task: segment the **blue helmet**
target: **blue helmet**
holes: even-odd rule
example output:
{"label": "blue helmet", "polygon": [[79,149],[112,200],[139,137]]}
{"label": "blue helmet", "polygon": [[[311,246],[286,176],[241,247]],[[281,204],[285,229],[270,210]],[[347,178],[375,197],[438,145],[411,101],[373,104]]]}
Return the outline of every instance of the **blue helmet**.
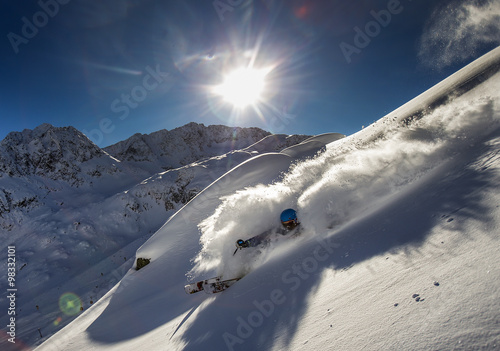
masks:
{"label": "blue helmet", "polygon": [[281,222],[285,222],[291,220],[297,220],[296,210],[290,208],[285,210],[281,213],[280,218]]}
{"label": "blue helmet", "polygon": [[293,209],[286,209],[281,213],[280,218],[282,224],[288,229],[292,229],[296,227],[298,225],[298,221],[296,211]]}

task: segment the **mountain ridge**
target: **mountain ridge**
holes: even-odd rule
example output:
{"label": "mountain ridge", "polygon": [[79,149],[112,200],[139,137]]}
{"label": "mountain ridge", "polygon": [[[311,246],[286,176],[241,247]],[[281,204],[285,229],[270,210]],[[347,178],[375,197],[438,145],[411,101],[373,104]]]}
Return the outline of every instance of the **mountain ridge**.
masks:
{"label": "mountain ridge", "polygon": [[[133,162],[141,167],[150,171],[159,172],[184,166],[202,159],[219,155],[229,152],[243,149],[267,137],[274,136],[271,133],[255,127],[245,128],[220,125],[207,125],[191,122],[183,126],[170,130],[163,129],[149,134],[143,134],[137,133],[129,138],[102,149],[123,162]],[[307,135],[293,136],[288,142],[276,142],[275,152],[311,137]],[[284,135],[276,135],[277,138],[283,139]]]}
{"label": "mountain ridge", "polygon": [[[188,166],[190,164],[228,153],[226,170],[252,156],[254,151],[241,151],[236,148],[246,148],[274,135],[259,128],[236,128],[219,125],[206,127],[202,124],[192,122],[171,131],[162,130],[149,134],[137,134],[117,144],[101,149],[81,132],[72,126],[56,127],[47,123],[38,126],[32,130],[26,129],[21,132],[10,132],[0,143],[0,227],[9,231],[25,222],[35,209],[51,209],[54,213],[59,211],[64,198],[70,193],[80,196],[83,192],[94,201],[103,201],[112,195],[131,189],[142,189],[140,197],[149,196],[162,201],[162,206],[171,211],[178,203],[185,203],[200,190],[198,185],[190,189],[186,188],[193,179],[182,177],[192,172],[186,170],[165,178],[174,184],[159,188],[156,181],[155,190],[144,190],[144,180],[162,172]],[[260,151],[273,151],[293,145],[309,137],[304,135],[298,136],[275,135]],[[135,200],[129,208],[137,209],[140,207]],[[211,174],[212,179],[221,174]]]}

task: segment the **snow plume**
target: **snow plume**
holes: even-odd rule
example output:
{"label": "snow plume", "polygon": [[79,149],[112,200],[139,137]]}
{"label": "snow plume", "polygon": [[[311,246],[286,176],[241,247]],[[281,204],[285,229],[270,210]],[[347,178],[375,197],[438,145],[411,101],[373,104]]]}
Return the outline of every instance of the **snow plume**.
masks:
{"label": "snow plume", "polygon": [[[200,223],[202,250],[194,260],[195,265],[190,274],[194,276],[206,275],[209,271],[229,278],[248,272],[265,263],[272,250],[272,257],[276,256],[276,248],[297,241],[280,238],[270,248],[242,250],[233,256],[236,239],[246,239],[279,225],[279,214],[284,208],[296,207],[302,228],[301,241],[315,235],[320,236],[333,235],[341,226],[368,214],[384,205],[393,196],[404,195],[403,190],[421,179],[433,169],[453,160],[453,156],[465,151],[480,137],[500,127],[498,96],[493,98],[485,97],[471,105],[470,100],[458,98],[453,103],[443,106],[420,118],[401,119],[392,114],[387,116],[368,128],[350,137],[329,145],[327,151],[317,157],[295,164],[281,180],[273,184],[250,187],[225,197],[212,215]],[[486,124],[492,126],[489,131],[483,129]]]}
{"label": "snow plume", "polygon": [[[304,226],[312,228],[312,232],[322,234],[378,209],[386,203],[389,197],[395,196],[435,167],[452,158],[458,150],[454,149],[456,134],[445,134],[448,126],[445,121],[437,129],[418,123],[408,129],[394,130],[382,135],[367,148],[361,147],[339,156],[335,156],[336,149],[315,162],[298,166],[296,180],[300,180],[300,175],[310,171],[312,167],[320,175],[315,183],[301,189],[298,203],[303,214],[302,222]],[[448,117],[460,113],[464,115],[475,112],[470,110],[466,112],[447,112]],[[426,116],[429,118],[438,116]]]}
{"label": "snow plume", "polygon": [[280,227],[279,215],[283,208],[295,207],[297,202],[296,194],[282,183],[269,186],[260,185],[242,190],[222,199],[222,203],[216,210],[214,214],[200,223],[199,227],[202,233],[201,241],[202,250],[195,260],[196,265],[190,274],[197,276],[205,272],[217,269],[216,274],[222,275],[229,278],[247,273],[259,263],[265,261],[265,255],[256,255],[255,250],[241,250],[232,256],[236,248],[235,244],[238,239],[247,239],[270,229]]}
{"label": "snow plume", "polygon": [[450,65],[463,62],[478,55],[477,51],[482,49],[485,45],[500,45],[500,2],[496,0],[477,1],[467,1],[455,1],[434,11],[428,23],[421,39],[419,57],[425,65],[441,69]]}

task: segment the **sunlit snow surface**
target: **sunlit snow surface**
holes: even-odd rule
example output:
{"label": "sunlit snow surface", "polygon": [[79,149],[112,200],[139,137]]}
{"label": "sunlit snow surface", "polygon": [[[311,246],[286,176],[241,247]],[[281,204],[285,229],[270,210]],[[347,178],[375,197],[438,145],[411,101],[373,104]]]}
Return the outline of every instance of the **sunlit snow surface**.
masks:
{"label": "sunlit snow surface", "polygon": [[[356,134],[330,143],[316,158],[294,161],[311,150],[264,155],[251,159],[217,180],[172,217],[160,230],[137,251],[137,257],[151,258],[151,264],[138,271],[132,269],[112,291],[68,326],[36,350],[320,350],[361,350],[499,349],[498,313],[500,306],[499,202],[500,151],[500,49],[496,49],[425,93]],[[280,211],[289,207],[297,208],[302,230],[300,237],[279,239],[260,252],[242,251],[233,256],[235,239],[251,237],[277,224]],[[220,273],[228,277],[243,271],[249,274],[225,292],[211,296],[204,294],[186,295],[182,287],[191,279],[204,279]]]}

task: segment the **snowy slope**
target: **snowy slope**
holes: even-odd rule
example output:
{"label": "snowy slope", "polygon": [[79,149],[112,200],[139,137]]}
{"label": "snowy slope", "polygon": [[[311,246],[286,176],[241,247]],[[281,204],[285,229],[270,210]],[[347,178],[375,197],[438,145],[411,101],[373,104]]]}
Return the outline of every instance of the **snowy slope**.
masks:
{"label": "snowy slope", "polygon": [[[152,263],[138,271],[132,269],[107,295],[68,326],[40,346],[37,350],[316,350],[321,349],[364,350],[494,350],[500,347],[499,315],[500,303],[499,203],[500,159],[500,52],[498,48],[357,134],[329,143],[317,157],[293,162],[295,157],[308,154],[308,147],[297,147],[296,152],[261,155],[246,162],[217,180],[181,209],[137,251],[136,256],[150,258]],[[254,235],[276,224],[279,212],[286,207],[297,207],[302,227],[301,237],[275,242],[259,254],[248,251],[232,256],[235,239]],[[189,296],[181,289],[187,281],[222,273],[228,276],[242,270],[251,272],[224,293],[212,296],[201,293]]]}
{"label": "snowy slope", "polygon": [[[31,130],[10,133],[0,144],[0,237],[2,252],[9,246],[16,246],[16,285],[20,290],[16,302],[17,338],[28,345],[33,345],[42,338],[47,338],[69,323],[79,312],[68,314],[61,311],[58,300],[68,292],[75,294],[76,307],[88,308],[110,290],[125,274],[133,264],[135,252],[154,232],[164,224],[166,219],[211,183],[233,167],[259,154],[259,151],[232,150],[236,146],[247,147],[269,133],[259,130],[190,124],[181,128],[185,149],[177,148],[184,160],[200,158],[197,162],[153,175],[133,161],[122,162],[96,146],[79,131],[71,127],[56,127],[46,124]],[[303,140],[308,136],[273,135],[272,142],[267,143],[261,152],[281,149]],[[7,310],[10,300],[3,293],[0,297],[0,310]],[[199,150],[200,141],[218,145],[210,150]],[[7,280],[7,268],[0,275],[0,285],[5,291]],[[0,314],[0,324],[7,326],[8,314]],[[0,340],[0,349],[11,346],[3,336]],[[165,164],[151,162],[148,168],[161,169]],[[209,158],[216,149],[232,151]],[[228,130],[234,143],[220,142],[226,136]],[[189,135],[200,136],[197,140],[190,147]],[[0,261],[6,268],[8,256],[3,256]]]}

